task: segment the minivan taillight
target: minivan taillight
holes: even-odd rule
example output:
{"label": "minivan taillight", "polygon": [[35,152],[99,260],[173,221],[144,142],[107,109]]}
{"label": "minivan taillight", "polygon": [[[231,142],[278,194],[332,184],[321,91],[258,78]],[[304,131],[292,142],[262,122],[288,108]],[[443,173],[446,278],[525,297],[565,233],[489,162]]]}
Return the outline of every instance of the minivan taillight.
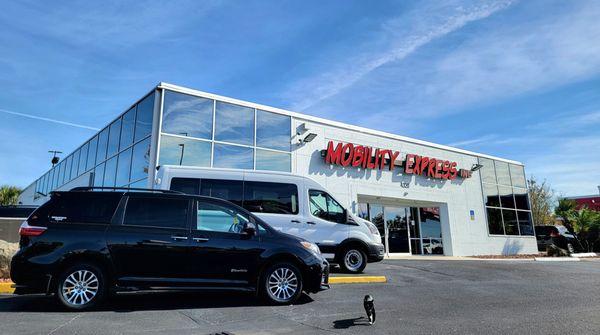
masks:
{"label": "minivan taillight", "polygon": [[19,232],[20,236],[25,236],[29,237],[34,236],[38,236],[42,234],[46,231],[47,227],[33,226],[29,225],[28,221],[24,221],[20,227]]}

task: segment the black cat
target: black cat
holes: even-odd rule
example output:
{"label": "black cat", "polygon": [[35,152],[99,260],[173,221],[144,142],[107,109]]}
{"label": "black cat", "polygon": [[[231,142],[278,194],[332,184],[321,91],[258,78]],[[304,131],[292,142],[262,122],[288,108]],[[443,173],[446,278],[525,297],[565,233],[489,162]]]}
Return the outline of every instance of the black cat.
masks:
{"label": "black cat", "polygon": [[372,296],[367,294],[364,298],[364,306],[367,316],[369,320],[369,324],[374,324],[376,319],[376,314],[374,306],[374,300]]}

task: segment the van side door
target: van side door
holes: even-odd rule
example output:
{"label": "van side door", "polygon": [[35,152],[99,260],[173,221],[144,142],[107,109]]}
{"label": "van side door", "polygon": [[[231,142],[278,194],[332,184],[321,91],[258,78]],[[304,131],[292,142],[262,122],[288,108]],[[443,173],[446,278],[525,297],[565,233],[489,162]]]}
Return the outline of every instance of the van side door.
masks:
{"label": "van side door", "polygon": [[324,191],[316,189],[308,189],[308,214],[306,238],[310,241],[317,243],[323,254],[329,254],[334,253],[336,247],[349,236],[350,226],[346,224],[346,210],[330,195]]}
{"label": "van side door", "polygon": [[113,261],[118,282],[122,285],[139,285],[172,286],[185,285],[189,278],[188,259],[189,261],[190,232],[189,225],[191,204],[189,199],[185,197],[160,194],[132,194],[124,198],[125,203],[120,222],[111,225],[107,233],[107,242],[110,254]]}

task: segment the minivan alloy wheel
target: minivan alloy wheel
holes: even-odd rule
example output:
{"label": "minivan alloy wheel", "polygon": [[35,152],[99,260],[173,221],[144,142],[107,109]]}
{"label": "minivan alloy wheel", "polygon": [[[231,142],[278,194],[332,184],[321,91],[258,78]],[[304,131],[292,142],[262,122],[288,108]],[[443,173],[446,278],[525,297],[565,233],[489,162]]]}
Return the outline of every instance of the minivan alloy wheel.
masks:
{"label": "minivan alloy wheel", "polygon": [[268,286],[269,295],[276,300],[282,302],[287,301],[294,297],[297,292],[299,287],[299,283],[298,279],[296,275],[291,269],[284,267],[280,267],[271,273],[269,277],[267,286]]}
{"label": "minivan alloy wheel", "polygon": [[95,298],[99,289],[99,282],[97,277],[93,272],[86,270],[78,270],[67,276],[61,285],[61,293],[66,303],[76,306],[81,306],[87,304]]}

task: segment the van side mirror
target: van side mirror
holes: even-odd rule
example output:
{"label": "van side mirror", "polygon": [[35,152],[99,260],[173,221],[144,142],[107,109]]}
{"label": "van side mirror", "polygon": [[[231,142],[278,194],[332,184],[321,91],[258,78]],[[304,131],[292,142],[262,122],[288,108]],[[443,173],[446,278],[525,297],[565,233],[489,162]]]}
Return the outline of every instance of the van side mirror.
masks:
{"label": "van side mirror", "polygon": [[246,222],[243,227],[242,233],[245,235],[249,236],[253,236],[256,235],[257,228],[255,223],[251,222]]}

